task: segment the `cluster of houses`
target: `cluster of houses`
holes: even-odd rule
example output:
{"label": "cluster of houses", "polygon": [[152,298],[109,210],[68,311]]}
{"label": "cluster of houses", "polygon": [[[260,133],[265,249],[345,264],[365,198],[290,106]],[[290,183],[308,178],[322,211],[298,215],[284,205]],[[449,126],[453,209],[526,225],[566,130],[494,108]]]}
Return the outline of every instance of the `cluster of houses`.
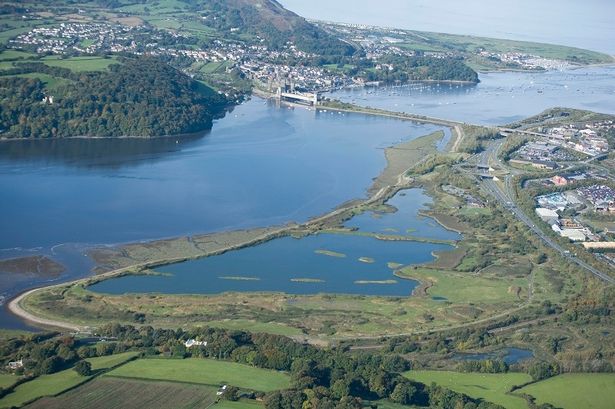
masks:
{"label": "cluster of houses", "polygon": [[143,32],[143,28],[120,25],[113,25],[102,23],[62,23],[56,26],[38,27],[20,35],[9,41],[9,45],[14,48],[32,50],[38,53],[45,53],[64,54],[70,52],[93,54],[103,51],[119,51],[126,47],[125,43],[130,43],[137,30]]}
{"label": "cluster of houses", "polygon": [[[325,28],[330,31],[333,31],[355,43],[359,43],[365,51],[367,58],[376,61],[387,55],[393,55],[409,57],[416,55],[417,52],[402,46],[409,33],[402,30],[358,24],[340,23],[327,23]],[[422,55],[438,58],[447,58],[455,56],[455,52],[443,51],[439,52],[429,51],[424,51]],[[375,67],[378,70],[387,70],[391,71],[395,68],[390,64],[380,64]]]}
{"label": "cluster of houses", "polygon": [[323,68],[317,67],[291,66],[283,64],[276,64],[250,61],[241,64],[239,67],[244,74],[249,78],[260,83],[262,87],[271,91],[284,83],[288,83],[291,88],[304,91],[321,91],[328,90],[348,85],[353,82],[344,76],[331,73]]}
{"label": "cluster of houses", "polygon": [[544,131],[548,136],[548,141],[552,144],[574,150],[593,157],[605,154],[609,152],[609,144],[607,139],[604,135],[605,132],[615,128],[615,124],[610,120],[593,123],[589,123],[582,126],[578,126],[573,124],[565,126],[546,129]]}
{"label": "cluster of houses", "polygon": [[545,58],[534,55],[516,52],[499,53],[488,52],[484,50],[478,53],[483,57],[493,60],[498,60],[502,63],[508,66],[515,66],[523,69],[538,70],[562,70],[570,67],[570,64],[562,60],[550,59]]}
{"label": "cluster of houses", "polygon": [[[352,80],[343,75],[330,72],[324,68],[285,64],[280,61],[310,58],[312,55],[298,49],[294,44],[289,42],[280,50],[272,50],[264,45],[215,40],[204,48],[196,49],[161,45],[163,36],[183,37],[180,33],[161,30],[148,26],[126,26],[118,24],[94,23],[62,23],[57,26],[35,28],[10,40],[11,48],[28,50],[43,53],[66,54],[70,53],[97,54],[102,52],[144,54],[177,58],[189,58],[196,62],[228,62],[227,70],[237,68],[249,78],[267,85],[272,83],[279,84],[280,78],[291,81],[298,89],[309,91],[320,91],[352,84]],[[187,74],[194,76],[190,68],[185,70]],[[147,41],[138,41],[142,36],[147,36]]]}

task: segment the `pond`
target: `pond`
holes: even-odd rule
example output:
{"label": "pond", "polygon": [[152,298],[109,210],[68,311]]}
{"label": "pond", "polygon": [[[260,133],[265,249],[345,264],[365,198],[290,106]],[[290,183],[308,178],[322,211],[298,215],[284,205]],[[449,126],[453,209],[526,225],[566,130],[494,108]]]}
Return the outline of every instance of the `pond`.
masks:
{"label": "pond", "polygon": [[468,353],[459,353],[455,355],[453,359],[458,360],[478,360],[501,359],[508,364],[515,364],[525,360],[533,358],[534,354],[531,350],[511,347],[487,353],[478,353],[474,354]]}
{"label": "pond", "polygon": [[440,225],[433,219],[420,215],[419,212],[426,209],[433,201],[422,189],[416,188],[400,191],[386,203],[394,207],[398,210],[394,212],[367,212],[354,217],[349,221],[345,223],[345,226],[359,229],[359,231],[364,231],[384,234],[417,236],[425,238],[447,240],[458,240],[462,238],[460,234],[446,229]]}

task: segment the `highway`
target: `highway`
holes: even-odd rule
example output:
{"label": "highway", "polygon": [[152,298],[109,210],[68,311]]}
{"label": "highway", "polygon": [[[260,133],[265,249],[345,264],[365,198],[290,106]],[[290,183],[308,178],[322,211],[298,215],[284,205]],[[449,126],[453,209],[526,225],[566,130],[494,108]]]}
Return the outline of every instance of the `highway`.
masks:
{"label": "highway", "polygon": [[[615,284],[615,278],[612,277],[588,264],[571,253],[548,236],[515,204],[512,194],[512,190],[511,175],[505,177],[504,189],[492,179],[483,178],[481,182],[484,190],[499,202],[519,220],[528,226],[528,228],[538,236],[543,242],[569,261],[578,265],[591,273],[600,279],[610,284]],[[490,144],[488,148],[479,155],[479,165],[485,167],[496,163],[504,168],[497,156],[504,140],[499,140]]]}

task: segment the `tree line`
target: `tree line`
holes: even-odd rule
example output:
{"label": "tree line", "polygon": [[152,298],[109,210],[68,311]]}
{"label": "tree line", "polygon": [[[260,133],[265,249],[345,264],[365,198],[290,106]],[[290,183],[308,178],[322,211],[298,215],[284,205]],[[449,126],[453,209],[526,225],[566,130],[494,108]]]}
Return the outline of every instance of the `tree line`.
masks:
{"label": "tree line", "polygon": [[368,81],[381,81],[389,83],[426,80],[437,81],[459,81],[479,83],[478,74],[464,63],[463,59],[454,57],[438,58],[430,56],[424,56],[418,55],[409,57],[397,55],[387,55],[378,61],[379,64],[386,64],[385,68],[378,70],[370,70],[365,72],[365,79]]}
{"label": "tree line", "polygon": [[[128,325],[110,324],[100,328],[97,335],[108,340],[94,344],[83,344],[71,337],[61,337],[54,333],[0,341],[0,358],[4,363],[22,358],[25,366],[18,371],[28,379],[43,374],[53,373],[71,366],[80,373],[88,373],[87,364],[80,364],[85,358],[115,354],[131,350],[141,351],[143,355],[160,355],[180,359],[188,357],[223,359],[251,366],[289,372],[291,379],[291,388],[262,395],[267,409],[326,408],[340,408],[356,409],[363,408],[365,401],[387,399],[394,402],[434,408],[495,409],[501,407],[434,385],[426,385],[406,379],[401,373],[411,369],[411,363],[398,354],[364,353],[350,353],[344,348],[322,349],[296,342],[287,337],[268,334],[255,334],[233,330],[202,328],[187,330],[156,329],[149,326],[136,327]],[[207,340],[207,344],[185,348],[184,340],[192,339]]]}

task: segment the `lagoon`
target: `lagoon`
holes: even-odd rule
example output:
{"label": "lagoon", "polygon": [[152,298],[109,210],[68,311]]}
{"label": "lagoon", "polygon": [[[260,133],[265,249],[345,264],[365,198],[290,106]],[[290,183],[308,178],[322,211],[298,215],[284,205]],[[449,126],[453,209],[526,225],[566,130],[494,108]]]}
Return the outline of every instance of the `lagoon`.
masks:
{"label": "lagoon", "polygon": [[345,227],[355,228],[360,231],[392,235],[404,235],[417,236],[422,238],[446,240],[461,240],[461,234],[445,229],[434,220],[419,214],[421,210],[425,210],[433,201],[422,189],[415,188],[400,191],[395,196],[388,200],[386,204],[394,207],[397,211],[391,212],[367,212],[354,217],[345,223]]}
{"label": "lagoon", "polygon": [[[449,245],[401,241],[383,241],[371,237],[329,234],[319,234],[298,239],[290,237],[278,239],[256,246],[233,251],[220,255],[160,267],[155,270],[162,275],[128,276],[106,280],[88,288],[96,292],[113,294],[136,293],[191,294],[217,294],[227,292],[282,292],[292,294],[306,294],[329,293],[392,296],[409,296],[418,283],[413,280],[398,278],[387,264],[391,262],[401,264],[422,263],[433,259],[431,252],[446,250]],[[360,258],[374,259],[367,263]]]}

